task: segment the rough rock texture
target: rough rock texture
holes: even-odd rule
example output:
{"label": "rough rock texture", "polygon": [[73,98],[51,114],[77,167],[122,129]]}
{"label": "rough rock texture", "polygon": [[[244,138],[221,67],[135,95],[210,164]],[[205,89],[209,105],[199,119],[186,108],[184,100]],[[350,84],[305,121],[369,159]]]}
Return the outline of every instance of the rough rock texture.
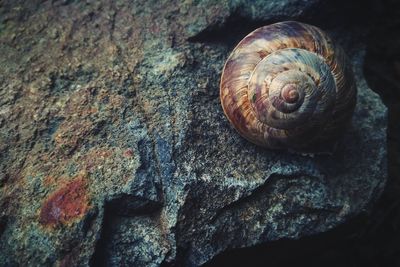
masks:
{"label": "rough rock texture", "polygon": [[[354,11],[351,7],[329,6],[319,1],[173,1],[9,1],[0,4],[0,262],[0,266],[33,265],[116,265],[157,266],[161,264],[200,265],[224,250],[285,238],[296,238],[325,231],[368,209],[380,195],[386,180],[386,109],[378,96],[368,88],[362,72],[364,49],[363,37],[369,29],[356,21],[328,22],[322,18]],[[353,125],[347,132],[333,156],[306,157],[281,151],[268,151],[252,145],[239,136],[225,118],[219,103],[219,79],[224,62],[236,42],[256,27],[285,19],[296,19],[314,24],[328,31],[348,52],[354,65],[359,93]]]}

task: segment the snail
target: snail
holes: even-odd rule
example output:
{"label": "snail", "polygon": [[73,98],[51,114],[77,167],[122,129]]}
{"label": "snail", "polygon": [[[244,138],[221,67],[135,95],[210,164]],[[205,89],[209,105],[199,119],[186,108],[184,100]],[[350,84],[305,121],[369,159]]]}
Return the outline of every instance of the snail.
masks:
{"label": "snail", "polygon": [[247,35],[234,49],[225,63],[220,82],[220,99],[225,115],[237,131],[245,138],[251,142],[270,149],[283,149],[303,153],[330,153],[338,139],[350,125],[356,102],[356,87],[353,73],[349,61],[344,52],[338,45],[334,45],[330,37],[319,28],[303,23],[292,21],[284,21],[259,28]]}

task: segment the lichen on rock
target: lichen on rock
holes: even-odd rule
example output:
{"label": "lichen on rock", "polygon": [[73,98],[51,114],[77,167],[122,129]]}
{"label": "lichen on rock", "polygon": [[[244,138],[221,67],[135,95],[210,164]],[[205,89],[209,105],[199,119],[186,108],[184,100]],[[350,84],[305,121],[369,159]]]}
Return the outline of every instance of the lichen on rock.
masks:
{"label": "lichen on rock", "polygon": [[[386,180],[386,108],[364,80],[362,69],[365,47],[363,37],[369,29],[358,24],[324,24],[319,13],[331,16],[333,11],[324,7],[321,1],[253,1],[186,1],[182,2],[134,1],[10,1],[3,2],[0,11],[0,266],[33,265],[84,265],[92,264],[158,266],[163,263],[199,266],[225,250],[287,238],[295,239],[329,230],[371,207],[382,191]],[[257,27],[283,19],[302,20],[325,29],[345,48],[353,63],[358,89],[358,101],[352,124],[333,156],[319,155],[311,158],[282,151],[265,150],[249,143],[238,135],[225,118],[219,102],[219,79],[224,62],[235,44],[245,35]]]}

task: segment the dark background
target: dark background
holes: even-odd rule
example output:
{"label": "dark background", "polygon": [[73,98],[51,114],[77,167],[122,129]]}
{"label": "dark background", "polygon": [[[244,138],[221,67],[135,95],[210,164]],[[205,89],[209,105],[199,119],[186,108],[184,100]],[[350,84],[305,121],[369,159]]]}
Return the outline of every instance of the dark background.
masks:
{"label": "dark background", "polygon": [[[342,17],[328,20],[321,19],[320,24],[333,25],[347,23],[360,23],[372,29],[367,38],[367,52],[364,67],[364,73],[370,87],[381,96],[389,111],[388,134],[388,182],[381,198],[370,213],[364,213],[335,229],[319,235],[303,238],[299,240],[282,240],[249,248],[237,249],[223,253],[218,256],[204,266],[210,267],[215,266],[390,266],[400,266],[400,103],[400,0],[386,0],[384,1],[329,1],[326,8],[337,14],[341,13],[333,10],[345,5],[347,11],[342,13]],[[307,16],[303,19],[307,22]]]}

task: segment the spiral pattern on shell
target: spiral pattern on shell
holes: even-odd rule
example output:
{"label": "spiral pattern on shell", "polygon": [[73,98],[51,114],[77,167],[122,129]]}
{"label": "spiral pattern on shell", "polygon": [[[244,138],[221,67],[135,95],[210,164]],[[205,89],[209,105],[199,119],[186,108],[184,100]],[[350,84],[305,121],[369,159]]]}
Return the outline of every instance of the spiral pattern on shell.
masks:
{"label": "spiral pattern on shell", "polygon": [[293,21],[286,21],[259,28],[248,35],[238,44],[229,57],[224,67],[221,79],[220,90],[221,104],[228,119],[240,134],[251,142],[270,148],[285,149],[308,152],[315,152],[324,151],[344,130],[349,125],[356,101],[356,88],[352,71],[347,59],[342,49],[333,44],[329,36],[317,27]]}

